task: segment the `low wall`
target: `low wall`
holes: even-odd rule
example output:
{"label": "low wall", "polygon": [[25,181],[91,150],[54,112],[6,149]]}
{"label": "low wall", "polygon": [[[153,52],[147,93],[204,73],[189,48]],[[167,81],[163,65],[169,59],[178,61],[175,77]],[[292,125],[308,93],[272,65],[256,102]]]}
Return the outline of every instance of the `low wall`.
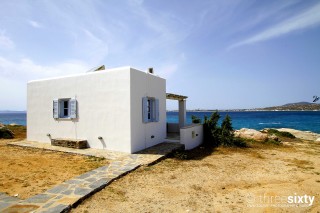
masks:
{"label": "low wall", "polygon": [[185,145],[185,149],[187,150],[192,149],[200,145],[203,141],[203,125],[201,124],[194,124],[190,126],[186,126],[180,129],[180,143]]}
{"label": "low wall", "polygon": [[167,123],[167,132],[170,133],[179,133],[180,129],[179,131],[179,123]]}

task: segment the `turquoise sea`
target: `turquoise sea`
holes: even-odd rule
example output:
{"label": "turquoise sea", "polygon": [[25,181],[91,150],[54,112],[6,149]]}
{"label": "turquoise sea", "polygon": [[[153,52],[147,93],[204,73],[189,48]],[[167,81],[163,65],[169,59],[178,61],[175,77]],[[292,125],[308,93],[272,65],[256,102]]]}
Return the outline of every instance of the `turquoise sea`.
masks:
{"label": "turquoise sea", "polygon": [[6,124],[10,124],[14,123],[20,125],[26,125],[26,113],[24,112],[8,113],[0,112],[0,123]]}
{"label": "turquoise sea", "polygon": [[[233,126],[235,129],[246,128],[250,128],[259,130],[265,128],[291,128],[301,130],[306,130],[318,133],[320,133],[320,111],[272,111],[268,112],[219,112],[222,118],[220,120],[224,118],[227,113],[231,116]],[[26,113],[0,113],[0,123],[8,124],[13,123],[22,125],[26,125]],[[191,124],[191,114],[201,118],[203,120],[204,116],[210,116],[213,112],[187,112],[187,123]],[[178,112],[167,112],[167,122],[178,122]]]}
{"label": "turquoise sea", "polygon": [[[253,129],[260,130],[264,128],[290,128],[299,130],[310,131],[320,133],[320,111],[254,111],[250,112],[219,112],[221,116],[220,122],[228,114],[231,118],[234,129],[249,128]],[[210,116],[213,112],[187,112],[187,123],[191,124],[191,115],[195,115],[203,120],[205,116]],[[178,122],[178,112],[167,112],[167,122]]]}

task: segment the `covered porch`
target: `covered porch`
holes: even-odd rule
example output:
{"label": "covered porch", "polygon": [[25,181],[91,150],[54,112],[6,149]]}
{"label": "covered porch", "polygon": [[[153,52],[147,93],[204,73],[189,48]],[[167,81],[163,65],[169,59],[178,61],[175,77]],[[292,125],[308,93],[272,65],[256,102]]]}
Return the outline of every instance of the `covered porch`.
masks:
{"label": "covered porch", "polygon": [[169,100],[173,100],[178,101],[178,122],[176,123],[167,123],[167,136],[166,140],[172,142],[180,142],[180,129],[185,126],[186,126],[186,99],[188,98],[187,96],[179,95],[171,93],[166,93],[166,99]]}
{"label": "covered porch", "polygon": [[174,142],[182,144],[185,146],[185,149],[192,149],[201,144],[203,140],[203,125],[201,124],[195,124],[187,125],[186,114],[186,102],[187,96],[177,95],[178,94],[167,93],[166,95],[166,99],[179,101],[178,102],[178,122],[176,123],[167,123],[167,134],[166,141],[169,142]]}

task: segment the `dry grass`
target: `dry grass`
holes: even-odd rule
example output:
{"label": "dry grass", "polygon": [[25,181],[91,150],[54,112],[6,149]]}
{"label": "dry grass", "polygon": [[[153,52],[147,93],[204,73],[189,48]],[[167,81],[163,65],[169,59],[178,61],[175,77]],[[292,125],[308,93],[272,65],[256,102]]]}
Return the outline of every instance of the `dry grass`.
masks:
{"label": "dry grass", "polygon": [[302,169],[314,169],[313,165],[312,167],[313,163],[313,162],[306,160],[300,160],[295,158],[293,159],[286,159],[283,161],[289,162],[291,163],[287,165],[291,166],[295,166]]}
{"label": "dry grass", "polygon": [[[231,148],[221,147],[213,149],[198,148],[194,150],[174,154],[168,158],[152,166],[140,168],[113,183],[87,200],[71,212],[101,212],[107,207],[110,212],[124,212],[129,209],[133,212],[257,212],[301,212],[301,209],[271,208],[266,208],[251,209],[247,207],[247,197],[248,193],[258,196],[265,193],[275,195],[289,195],[294,193],[314,195],[320,191],[319,176],[319,158],[314,155],[308,155],[304,153],[308,144],[298,142],[302,146],[294,146],[267,144],[250,144],[250,148]],[[310,170],[313,166],[317,172]],[[319,209],[319,203],[314,208]],[[111,191],[108,187],[112,187]]]}
{"label": "dry grass", "polygon": [[8,126],[15,134],[15,139],[8,140],[0,139],[0,192],[5,192],[12,196],[18,194],[20,199],[25,199],[29,197],[40,193],[56,185],[83,173],[107,164],[108,163],[105,159],[99,158],[76,155],[39,149],[27,148],[7,145],[6,143],[25,138],[26,130],[24,126]]}
{"label": "dry grass", "polygon": [[26,126],[17,125],[13,126],[7,125],[5,126],[14,133],[14,138],[17,139],[25,139],[26,137]]}

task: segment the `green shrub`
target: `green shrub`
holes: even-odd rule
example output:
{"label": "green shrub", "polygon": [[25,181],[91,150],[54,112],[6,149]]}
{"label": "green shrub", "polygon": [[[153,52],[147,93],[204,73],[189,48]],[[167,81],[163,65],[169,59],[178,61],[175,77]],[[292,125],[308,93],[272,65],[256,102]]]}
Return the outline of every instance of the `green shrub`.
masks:
{"label": "green shrub", "polygon": [[218,126],[218,122],[220,118],[220,115],[217,111],[213,113],[212,114],[209,119],[205,116],[204,123],[204,145],[206,146],[213,147],[217,147],[221,145],[226,146],[248,147],[245,141],[241,139],[237,138],[234,137],[232,123],[231,119],[229,115],[226,115],[226,116],[222,122],[221,127]]}
{"label": "green shrub", "polygon": [[185,160],[188,159],[188,156],[186,151],[177,151],[173,153],[175,159],[176,158],[181,160]]}
{"label": "green shrub", "polygon": [[242,148],[247,147],[248,147],[247,143],[245,142],[247,141],[239,137],[234,137],[233,140],[233,145],[237,147],[244,147]]}
{"label": "green shrub", "polygon": [[191,114],[192,123],[196,124],[200,124],[202,122],[200,118],[196,116],[192,115]]}
{"label": "green shrub", "polygon": [[220,140],[222,145],[227,146],[234,146],[234,138],[233,129],[230,116],[228,115],[227,114],[223,121],[221,125],[221,133]]}
{"label": "green shrub", "polygon": [[2,128],[0,128],[0,138],[6,139],[10,139],[14,138],[14,133],[10,130],[4,127]]}
{"label": "green shrub", "polygon": [[209,146],[216,147],[220,145],[220,137],[221,129],[222,128],[218,127],[218,122],[220,118],[220,116],[218,112],[217,111],[213,113],[212,114],[209,119],[205,116],[204,121],[204,127],[203,125],[204,131],[204,143]]}
{"label": "green shrub", "polygon": [[276,130],[277,129],[269,129],[267,130],[268,134],[274,134],[279,137],[284,137],[292,139],[296,138],[294,135],[288,132],[285,132],[284,130],[284,132]]}
{"label": "green shrub", "polygon": [[268,139],[262,143],[266,144],[277,145],[281,145],[281,143],[282,142],[278,141],[272,139]]}
{"label": "green shrub", "polygon": [[288,132],[280,132],[279,136],[282,137],[291,138],[292,139],[296,138],[294,135]]}

